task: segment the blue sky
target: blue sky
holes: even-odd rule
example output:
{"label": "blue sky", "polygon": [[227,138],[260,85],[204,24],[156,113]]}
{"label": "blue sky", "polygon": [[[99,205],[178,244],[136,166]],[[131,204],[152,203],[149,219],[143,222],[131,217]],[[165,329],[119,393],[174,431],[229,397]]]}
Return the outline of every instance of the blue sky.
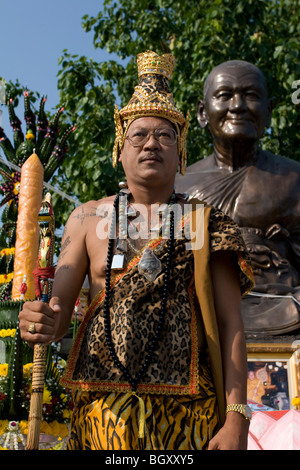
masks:
{"label": "blue sky", "polygon": [[[41,95],[47,95],[46,110],[52,110],[58,103],[57,74],[59,69],[58,60],[65,48],[71,53],[91,57],[100,62],[109,58],[109,54],[93,47],[93,32],[86,33],[81,26],[83,16],[87,14],[91,16],[96,16],[98,12],[102,10],[103,0],[0,0],[0,77],[14,81],[18,79],[21,84],[35,91],[39,91]],[[1,105],[2,115],[2,126],[8,137],[11,138],[7,109]],[[19,119],[23,120],[23,109],[17,111]]]}

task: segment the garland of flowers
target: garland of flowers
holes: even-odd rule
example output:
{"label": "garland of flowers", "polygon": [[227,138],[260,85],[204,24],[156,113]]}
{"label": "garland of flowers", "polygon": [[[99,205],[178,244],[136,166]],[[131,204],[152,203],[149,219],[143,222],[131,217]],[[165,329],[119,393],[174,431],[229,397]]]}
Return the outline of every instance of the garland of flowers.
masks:
{"label": "garland of flowers", "polygon": [[[0,332],[0,338],[4,338],[9,337],[14,338],[16,333],[16,329],[15,328],[11,329],[9,328],[7,329],[1,329]],[[0,368],[1,366],[3,364],[0,364]]]}
{"label": "garland of flowers", "polygon": [[[57,421],[48,422],[42,419],[41,424],[41,433],[57,437],[63,438],[68,437],[69,431],[68,427],[66,423],[60,423]],[[28,431],[28,421],[23,420],[19,422],[20,431],[23,435],[27,435]],[[7,420],[0,420],[0,436],[6,432],[9,421]]]}
{"label": "garland of flowers", "polygon": [[1,274],[0,277],[0,284],[8,283],[9,282],[13,279],[14,273],[15,272],[10,272],[12,273],[5,274]]}
{"label": "garland of flowers", "polygon": [[4,256],[4,255],[8,256],[6,255],[14,255],[15,253],[15,247],[10,247],[12,248],[5,248],[0,251],[0,257]]}
{"label": "garland of flowers", "polygon": [[[28,434],[28,421],[16,421],[0,420],[0,450],[18,450],[20,444],[22,449],[26,448],[26,437]],[[47,435],[48,439],[44,442],[40,444],[40,449],[51,450],[63,450],[66,446],[69,432],[67,424],[54,421],[50,423],[41,420],[40,429],[41,434]]]}
{"label": "garland of flowers", "polygon": [[[61,424],[65,427],[70,421],[73,408],[73,400],[70,392],[60,385],[60,379],[63,370],[66,364],[62,359],[55,364],[52,364],[52,368],[51,371],[46,378],[43,397],[43,412],[44,420],[52,427],[56,425],[51,424],[56,422]],[[28,363],[23,366],[23,377],[22,388],[20,392],[19,398],[26,413],[29,413],[31,393],[31,380],[33,365],[32,363]],[[0,409],[6,398],[7,394],[7,384],[8,364],[0,364]],[[7,422],[7,420],[2,420],[0,423]]]}

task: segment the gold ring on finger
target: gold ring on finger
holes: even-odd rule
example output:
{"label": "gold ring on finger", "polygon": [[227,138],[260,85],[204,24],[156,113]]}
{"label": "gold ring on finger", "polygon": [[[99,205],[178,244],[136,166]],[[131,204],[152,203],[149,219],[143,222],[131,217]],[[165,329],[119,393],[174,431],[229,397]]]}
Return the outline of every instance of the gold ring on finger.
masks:
{"label": "gold ring on finger", "polygon": [[33,322],[29,324],[28,331],[29,332],[32,334],[35,334],[36,333],[35,322]]}

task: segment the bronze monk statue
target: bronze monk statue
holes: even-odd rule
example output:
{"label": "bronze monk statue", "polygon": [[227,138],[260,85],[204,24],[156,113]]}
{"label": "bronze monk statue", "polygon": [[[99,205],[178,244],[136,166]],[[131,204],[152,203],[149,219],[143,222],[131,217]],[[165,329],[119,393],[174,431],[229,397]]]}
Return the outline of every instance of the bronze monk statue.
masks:
{"label": "bronze monk statue", "polygon": [[264,75],[255,65],[242,61],[228,61],[214,68],[207,78],[204,86],[203,99],[198,103],[197,116],[201,128],[208,126],[213,139],[213,151],[210,156],[191,165],[184,176],[178,175],[176,179],[176,191],[188,193],[190,197],[196,197],[222,210],[233,219],[240,227],[252,259],[256,285],[253,292],[242,300],[242,309],[246,333],[258,335],[274,335],[299,332],[300,322],[300,163],[288,158],[273,154],[260,148],[259,142],[265,131],[270,125],[272,109],[272,103],[268,95],[268,88]]}

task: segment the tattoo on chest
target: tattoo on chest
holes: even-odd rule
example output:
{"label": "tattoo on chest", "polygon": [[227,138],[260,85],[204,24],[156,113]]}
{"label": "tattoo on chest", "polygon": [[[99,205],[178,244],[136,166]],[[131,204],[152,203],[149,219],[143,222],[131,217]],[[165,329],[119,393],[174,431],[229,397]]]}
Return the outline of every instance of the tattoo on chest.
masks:
{"label": "tattoo on chest", "polygon": [[99,215],[97,213],[97,208],[93,207],[91,209],[89,212],[85,212],[87,211],[82,207],[80,212],[73,216],[73,218],[79,220],[81,225],[83,225],[84,221],[89,218],[92,217],[99,217]]}

